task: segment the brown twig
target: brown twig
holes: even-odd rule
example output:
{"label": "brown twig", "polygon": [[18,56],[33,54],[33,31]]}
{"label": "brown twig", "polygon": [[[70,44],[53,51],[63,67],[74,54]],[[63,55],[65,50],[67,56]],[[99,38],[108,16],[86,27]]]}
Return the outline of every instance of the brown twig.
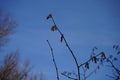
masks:
{"label": "brown twig", "polygon": [[56,62],[54,57],[53,50],[48,40],[47,41],[47,42],[50,48],[53,60],[53,62],[55,66],[57,78],[57,80],[59,80],[59,74]]}
{"label": "brown twig", "polygon": [[66,45],[72,56],[76,64],[78,76],[78,80],[80,80],[80,74],[79,65],[77,60],[72,50],[68,44],[68,43],[65,38],[63,34],[60,30],[55,23],[55,22],[52,16],[51,17],[54,24],[57,28],[58,33],[59,32],[63,39]]}

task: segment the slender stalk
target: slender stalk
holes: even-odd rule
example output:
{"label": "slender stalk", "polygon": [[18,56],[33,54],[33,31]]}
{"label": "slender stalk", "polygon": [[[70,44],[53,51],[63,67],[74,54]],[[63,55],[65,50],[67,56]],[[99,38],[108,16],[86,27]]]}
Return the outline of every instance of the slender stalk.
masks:
{"label": "slender stalk", "polygon": [[69,79],[74,80],[78,80],[78,79],[71,77],[67,75],[61,73],[61,75],[62,75],[68,78]]}
{"label": "slender stalk", "polygon": [[55,66],[57,78],[57,80],[59,80],[59,74],[56,62],[54,57],[53,50],[48,40],[47,41],[47,42],[50,48],[53,60],[53,62]]}
{"label": "slender stalk", "polygon": [[[80,67],[84,65],[88,62],[90,62],[93,58],[93,57],[89,59],[83,63],[78,66]],[[102,54],[100,53],[95,56],[96,57]]]}
{"label": "slender stalk", "polygon": [[111,60],[107,59],[108,61],[116,72],[120,77],[120,70],[117,68],[115,66]]}
{"label": "slender stalk", "polygon": [[97,66],[95,69],[86,76],[86,79],[92,75],[94,73],[95,73],[98,68]]}
{"label": "slender stalk", "polygon": [[[78,80],[80,80],[80,74],[79,65],[77,60],[72,50],[68,44],[68,43],[65,38],[63,34],[57,26],[57,29],[61,36],[63,36],[63,39],[66,45],[72,56],[76,64],[78,76]],[[55,25],[56,25],[54,20],[52,16],[52,20],[54,24]]]}

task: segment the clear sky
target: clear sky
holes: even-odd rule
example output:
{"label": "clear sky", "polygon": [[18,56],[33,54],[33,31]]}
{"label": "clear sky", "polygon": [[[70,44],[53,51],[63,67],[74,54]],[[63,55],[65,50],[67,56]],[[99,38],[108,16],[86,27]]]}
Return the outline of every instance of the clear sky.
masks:
{"label": "clear sky", "polygon": [[[57,32],[53,32],[50,30],[53,24],[51,20],[46,20],[46,18],[49,13],[53,14],[53,16],[58,26],[62,31],[75,54],[80,64],[81,63],[90,57],[91,51],[94,46],[97,46],[101,52],[102,50],[106,52],[106,54],[110,53],[112,49],[112,45],[115,44],[120,43],[120,0],[0,0],[0,9],[1,9],[5,12],[11,13],[17,22],[18,24],[16,31],[10,38],[11,39],[10,43],[6,45],[2,51],[3,52],[1,56],[4,56],[6,52],[7,53],[12,51],[16,51],[16,49],[19,49],[21,60],[22,61],[28,59],[29,59],[31,63],[34,67],[33,71],[38,73],[43,72],[45,76],[46,80],[52,80],[56,79],[55,69],[52,60],[50,52],[50,50],[46,41],[48,39],[50,42],[54,50],[55,58],[56,56],[56,61],[60,70],[59,71],[61,72],[65,70],[70,71],[74,71],[75,65],[73,62],[72,58],[64,43],[60,43],[60,37],[58,33]],[[110,78],[109,78],[104,75],[110,72],[107,70],[103,69],[105,68],[101,68],[97,73],[88,78],[88,80],[105,80],[109,79],[110,80]],[[68,78],[62,77],[60,78],[64,79]],[[103,70],[104,72],[105,74],[103,74]]]}

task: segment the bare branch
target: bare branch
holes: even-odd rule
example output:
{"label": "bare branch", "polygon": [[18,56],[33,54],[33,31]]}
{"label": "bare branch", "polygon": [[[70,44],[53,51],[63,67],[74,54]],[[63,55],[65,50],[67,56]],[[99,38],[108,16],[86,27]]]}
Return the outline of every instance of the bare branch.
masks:
{"label": "bare branch", "polygon": [[72,77],[62,73],[60,74],[62,75],[68,78],[68,79],[77,80],[79,79],[77,79]]}
{"label": "bare branch", "polygon": [[56,30],[59,32],[66,45],[66,46],[70,52],[75,62],[77,69],[78,76],[78,80],[80,80],[80,74],[79,65],[77,59],[74,54],[72,50],[68,44],[68,43],[65,38],[63,34],[57,26],[52,16],[52,14],[50,18],[52,18],[52,20],[54,24],[57,28]]}
{"label": "bare branch", "polygon": [[[86,61],[78,66],[80,67],[86,64],[87,63],[88,63],[93,60],[93,57],[91,57],[91,58]],[[97,57],[102,54],[100,53],[94,56],[95,57]]]}
{"label": "bare branch", "polygon": [[111,64],[112,67],[116,72],[120,77],[120,70],[116,67],[115,66],[111,60],[109,59],[106,60]]}
{"label": "bare branch", "polygon": [[16,26],[16,22],[12,19],[10,15],[5,16],[7,15],[0,15],[0,47],[4,46],[4,44],[6,44],[9,40],[8,35],[10,35],[13,31],[13,30]]}
{"label": "bare branch", "polygon": [[47,42],[51,50],[52,58],[53,58],[53,62],[55,66],[57,76],[57,80],[59,80],[59,74],[56,62],[54,57],[53,50],[48,40],[47,41]]}

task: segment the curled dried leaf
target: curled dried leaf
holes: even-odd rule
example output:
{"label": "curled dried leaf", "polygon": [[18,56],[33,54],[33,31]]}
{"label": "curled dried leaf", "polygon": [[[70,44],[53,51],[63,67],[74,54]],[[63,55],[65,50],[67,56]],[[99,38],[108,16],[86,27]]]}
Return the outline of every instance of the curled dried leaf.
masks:
{"label": "curled dried leaf", "polygon": [[96,56],[93,56],[92,61],[95,61],[93,62],[97,63],[97,59]]}
{"label": "curled dried leaf", "polygon": [[104,60],[106,57],[104,52],[101,52],[101,56]]}
{"label": "curled dried leaf", "polygon": [[89,63],[87,62],[86,61],[85,68],[89,69]]}
{"label": "curled dried leaf", "polygon": [[57,26],[55,25],[53,26],[52,26],[51,30],[53,31],[57,30]]}
{"label": "curled dried leaf", "polygon": [[49,14],[46,19],[49,20],[47,19],[52,18],[52,16],[53,15]]}

